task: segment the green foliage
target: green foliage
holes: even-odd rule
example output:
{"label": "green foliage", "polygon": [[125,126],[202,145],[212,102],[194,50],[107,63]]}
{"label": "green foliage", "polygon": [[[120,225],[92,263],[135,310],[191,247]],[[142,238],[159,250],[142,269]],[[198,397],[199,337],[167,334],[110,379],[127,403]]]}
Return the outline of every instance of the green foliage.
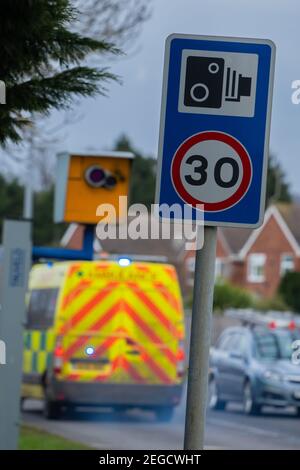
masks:
{"label": "green foliage", "polygon": [[[213,310],[216,312],[221,312],[229,308],[249,308],[253,307],[254,303],[254,299],[252,295],[246,290],[239,287],[233,285],[228,282],[219,281],[215,284],[214,291],[214,297]],[[188,309],[192,307],[193,298],[192,293],[189,298],[185,300],[185,305]]]}
{"label": "green foliage", "polygon": [[33,236],[33,241],[35,245],[40,245],[42,246],[58,244],[62,236],[66,229],[67,225],[65,224],[53,224],[53,218],[54,188],[49,189],[49,190],[40,192],[35,194],[34,203],[34,213]]}
{"label": "green foliage", "polygon": [[17,181],[6,182],[4,178],[0,174],[0,229],[2,234],[3,218],[17,219],[21,216],[22,212],[23,189],[20,186]]}
{"label": "green foliage", "polygon": [[282,279],[278,291],[279,293],[286,304],[286,305],[294,311],[300,313],[300,272],[287,272]]}
{"label": "green foliage", "polygon": [[254,304],[254,308],[259,311],[285,311],[289,310],[287,305],[279,295],[275,295],[277,296],[270,298],[255,299]]}
{"label": "green foliage", "polygon": [[113,45],[102,40],[96,40],[90,37],[85,37],[73,31],[74,22],[79,18],[79,14],[73,6],[71,0],[1,0],[0,29],[0,80],[5,81],[7,93],[6,99],[7,105],[0,105],[0,144],[4,144],[8,139],[16,143],[22,139],[22,130],[30,124],[30,114],[37,113],[47,114],[53,109],[69,107],[73,98],[77,96],[91,96],[97,93],[105,93],[104,82],[116,78],[105,68],[88,67],[83,63],[90,53],[114,53],[118,52]]}
{"label": "green foliage", "polygon": [[152,158],[143,155],[133,147],[129,139],[125,136],[121,136],[116,143],[115,150],[122,151],[129,151],[134,153],[135,157],[132,170],[131,183],[130,204],[139,203],[145,204],[149,208],[154,201],[156,173],[156,160]]}
{"label": "green foliage", "polygon": [[285,175],[279,163],[275,161],[274,157],[270,156],[269,160],[267,181],[266,202],[267,206],[273,203],[282,202],[291,202],[291,195],[289,189],[288,183],[286,182]]}
{"label": "green foliage", "polygon": [[222,283],[216,283],[214,291],[214,302],[213,306],[214,310],[222,311],[228,308],[248,308],[253,306],[253,298],[249,292],[239,287],[234,286],[227,282]]}
{"label": "green foliage", "polygon": [[[54,196],[53,187],[49,190],[40,192],[35,194],[34,205],[33,241],[35,245],[49,245],[58,243],[66,228],[64,224],[57,225],[53,223],[53,202]],[[23,196],[23,189],[17,181],[7,182],[0,174],[0,234],[2,233],[3,219],[8,218],[12,219],[14,218],[18,219],[22,216]]]}

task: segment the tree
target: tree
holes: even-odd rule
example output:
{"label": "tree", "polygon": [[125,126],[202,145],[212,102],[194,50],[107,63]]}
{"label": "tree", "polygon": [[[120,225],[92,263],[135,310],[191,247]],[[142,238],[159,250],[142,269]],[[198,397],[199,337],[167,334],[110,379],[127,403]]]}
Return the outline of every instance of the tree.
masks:
{"label": "tree", "polygon": [[57,245],[64,233],[67,227],[67,224],[53,224],[53,217],[54,192],[54,186],[45,191],[41,191],[35,194],[34,203],[33,239],[34,244],[38,246]]}
{"label": "tree", "polygon": [[48,114],[51,110],[69,107],[76,96],[92,96],[98,93],[106,93],[105,82],[117,78],[105,68],[90,67],[85,64],[86,58],[93,53],[116,53],[120,51],[111,43],[102,38],[98,40],[87,35],[82,35],[72,29],[79,15],[71,0],[2,0],[1,4],[0,27],[0,62],[1,66],[0,77],[6,84],[6,105],[0,105],[0,144],[4,144],[8,141],[19,142],[22,137],[22,132],[30,123],[30,117],[32,113]]}
{"label": "tree", "polygon": [[272,156],[270,156],[269,161],[267,182],[266,203],[268,205],[279,202],[291,202],[291,195],[289,191],[289,187],[284,173],[279,162]]}
{"label": "tree", "polygon": [[283,277],[280,283],[278,291],[285,303],[289,307],[294,311],[300,313],[300,297],[299,293],[300,291],[300,272],[287,272]]}
{"label": "tree", "polygon": [[0,174],[0,233],[2,233],[3,220],[5,217],[14,218],[18,218],[21,216],[22,206],[23,190],[17,181],[15,180],[8,182]]}
{"label": "tree", "polygon": [[156,160],[150,157],[146,157],[143,155],[133,147],[129,139],[124,135],[117,140],[115,146],[115,150],[120,151],[128,151],[133,152],[135,156],[132,169],[131,182],[130,203],[140,203],[144,204],[149,208],[154,201],[156,174]]}
{"label": "tree", "polygon": [[128,45],[130,41],[136,43],[136,39],[141,26],[150,16],[150,10],[151,0],[73,0],[74,5],[81,11],[80,23],[75,28],[82,34],[87,34],[97,38],[103,38],[116,44],[123,49],[125,44]]}
{"label": "tree", "polygon": [[17,177],[19,182],[26,187],[30,186],[31,190],[38,191],[48,189],[53,185],[55,178],[56,156],[59,151],[66,135],[64,127],[65,120],[61,119],[55,124],[50,125],[47,119],[40,120],[36,126],[35,116],[33,116],[34,124],[29,128],[24,130],[21,144],[7,145],[6,146],[0,157],[0,173],[8,180],[13,177]]}
{"label": "tree", "polygon": [[223,311],[228,308],[249,308],[253,306],[253,299],[250,293],[246,290],[240,287],[231,284],[227,282],[219,282],[215,284],[214,291],[214,300],[213,305],[214,311]]}
{"label": "tree", "polygon": [[[50,245],[58,242],[65,231],[66,225],[62,224],[57,225],[53,224],[53,211],[54,191],[53,186],[46,191],[42,191],[36,194],[34,203],[35,209],[35,215],[33,223],[33,243],[36,245]],[[6,218],[20,218],[22,214],[23,187],[16,180],[6,181],[4,177],[0,175],[0,233],[2,232],[3,220]]]}

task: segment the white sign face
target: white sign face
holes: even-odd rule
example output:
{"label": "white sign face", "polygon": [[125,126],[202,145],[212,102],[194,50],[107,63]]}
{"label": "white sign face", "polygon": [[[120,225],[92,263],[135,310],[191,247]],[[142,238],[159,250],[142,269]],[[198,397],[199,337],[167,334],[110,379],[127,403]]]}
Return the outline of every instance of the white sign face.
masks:
{"label": "white sign face", "polygon": [[237,140],[225,133],[211,131],[207,131],[193,136],[183,143],[176,151],[172,164],[172,178],[173,184],[179,196],[187,203],[192,205],[201,204],[205,205],[207,211],[213,212],[227,209],[238,203],[248,189],[252,178],[252,167],[251,160],[248,153],[242,144]]}
{"label": "white sign face", "polygon": [[227,199],[235,193],[241,182],[243,173],[243,168],[241,160],[235,150],[227,144],[223,142],[210,140],[201,142],[191,147],[185,155],[181,162],[180,175],[183,185],[187,192],[197,199],[207,203],[213,203]]}
{"label": "white sign face", "polygon": [[179,106],[178,110],[182,113],[221,115],[248,117],[253,117],[255,112],[255,105],[257,81],[258,61],[258,55],[254,54],[244,54],[233,52],[223,52],[192,50],[183,50],[180,81]]}

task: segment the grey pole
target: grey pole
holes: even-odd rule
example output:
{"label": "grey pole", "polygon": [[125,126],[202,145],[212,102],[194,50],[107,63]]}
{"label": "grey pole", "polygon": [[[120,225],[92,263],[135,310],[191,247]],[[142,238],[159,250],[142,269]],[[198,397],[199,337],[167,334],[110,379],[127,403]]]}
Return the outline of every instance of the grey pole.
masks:
{"label": "grey pole", "polygon": [[[217,227],[204,226],[204,245],[201,250],[197,250],[196,255],[194,285],[192,316],[190,351],[186,414],[184,444],[184,450],[203,450],[204,440],[208,379],[209,357],[209,352],[211,337],[212,312],[215,268]],[[203,227],[198,227],[199,231]]]}
{"label": "grey pole", "polygon": [[26,219],[32,219],[33,215],[33,197],[34,195],[32,186],[29,180],[25,185],[24,189],[24,193],[23,212],[23,217]]}
{"label": "grey pole", "polygon": [[13,450],[17,448],[18,439],[20,407],[20,393],[22,376],[23,332],[25,316],[25,297],[27,289],[28,275],[31,262],[31,224],[27,221],[12,221],[4,220],[3,243],[4,255],[1,267],[1,285],[0,336],[1,344],[5,344],[5,361],[0,361],[0,450]]}
{"label": "grey pole", "polygon": [[23,198],[23,219],[33,219],[33,212],[34,194],[32,180],[33,176],[34,160],[35,154],[34,137],[36,133],[35,127],[32,127],[29,132],[29,140],[28,138],[29,146],[28,152],[27,154],[26,171],[24,187]]}

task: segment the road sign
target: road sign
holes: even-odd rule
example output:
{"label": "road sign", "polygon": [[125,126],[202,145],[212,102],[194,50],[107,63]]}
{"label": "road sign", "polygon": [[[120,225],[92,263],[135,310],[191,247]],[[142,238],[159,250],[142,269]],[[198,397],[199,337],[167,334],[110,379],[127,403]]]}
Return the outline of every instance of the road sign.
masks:
{"label": "road sign", "polygon": [[225,226],[257,227],[262,223],[264,211],[271,105],[273,84],[275,45],[268,40],[179,35],[174,34],[167,39],[166,47],[161,121],[156,199],[157,204],[188,204],[195,208],[192,218],[196,219],[196,210],[204,211],[204,225]]}
{"label": "road sign", "polygon": [[[210,344],[217,231],[216,226],[258,227],[262,222],[264,210],[270,119],[273,84],[275,47],[271,41],[261,40],[181,35],[175,35],[168,37],[166,46],[156,196],[156,203],[171,206],[175,204],[192,206],[193,211],[185,211],[182,206],[182,214],[192,213],[192,220],[204,220],[204,246],[196,254],[187,396],[184,449],[203,449],[208,382],[209,348]],[[198,225],[198,235],[201,229]]]}
{"label": "road sign", "polygon": [[31,225],[30,221],[5,220],[3,232],[3,259],[1,263],[1,276],[0,295],[1,299],[0,322],[0,336],[5,346],[6,358],[6,364],[0,366],[0,450],[16,449],[18,444],[18,430],[20,418],[20,394],[22,375],[23,337],[23,331],[25,319],[25,296],[27,291],[28,275],[31,263]]}

